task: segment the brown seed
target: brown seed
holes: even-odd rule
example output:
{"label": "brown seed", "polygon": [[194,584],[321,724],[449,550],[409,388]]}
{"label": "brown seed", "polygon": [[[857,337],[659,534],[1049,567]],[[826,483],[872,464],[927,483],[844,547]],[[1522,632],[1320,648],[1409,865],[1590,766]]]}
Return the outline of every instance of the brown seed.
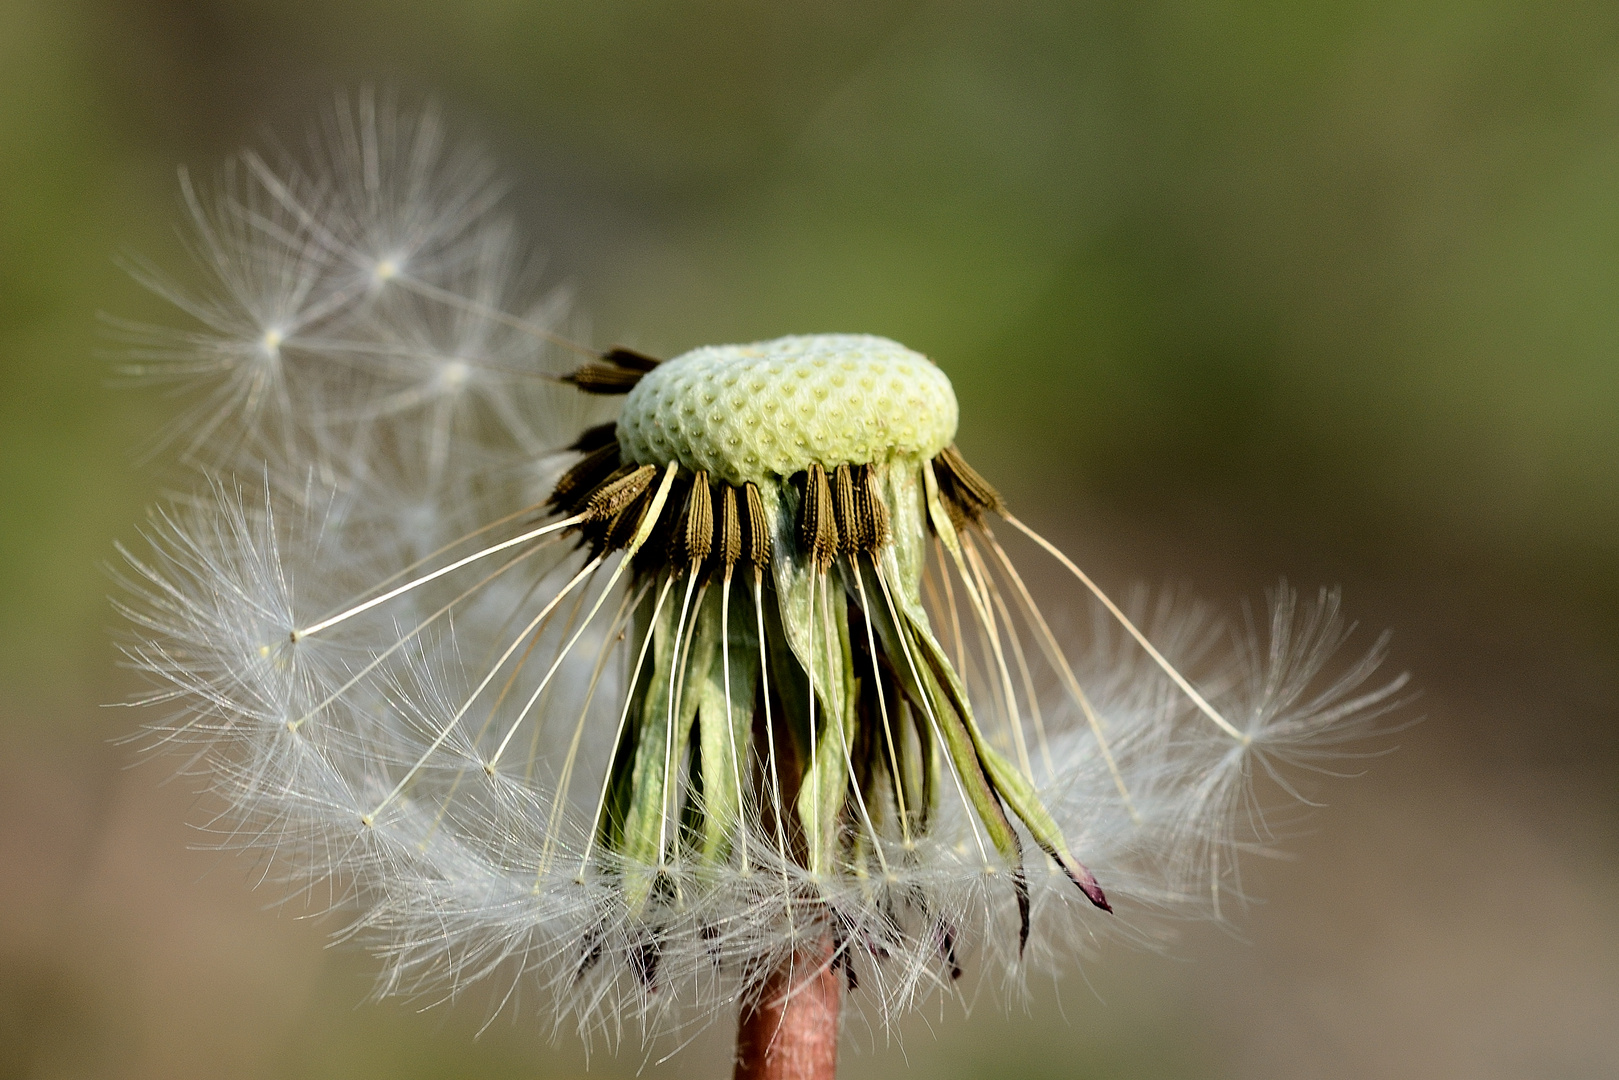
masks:
{"label": "brown seed", "polygon": [[955,445],[951,443],[933,461],[935,474],[938,479],[941,497],[954,522],[980,523],[986,511],[1003,517],[1006,509],[1000,494],[967,463]]}
{"label": "brown seed", "polygon": [[799,542],[803,551],[810,556],[817,570],[824,573],[832,564],[838,552],[839,540],[832,493],[824,467],[817,463],[811,465],[806,472],[798,524]]}
{"label": "brown seed", "polygon": [[562,381],[570,383],[585,393],[603,395],[627,394],[640,380],[646,372],[609,364],[589,363],[562,377]]}
{"label": "brown seed", "polygon": [[596,489],[620,470],[620,448],[615,440],[592,450],[557,481],[549,500],[550,505],[569,513],[576,513]]}
{"label": "brown seed", "polygon": [[616,442],[617,422],[610,422],[590,427],[567,449],[585,452],[592,452],[609,444]]}
{"label": "brown seed", "polygon": [[881,495],[876,464],[863,465],[861,482],[857,486],[857,495],[864,508],[863,513],[870,522],[870,545],[867,552],[874,553],[888,544],[891,538],[890,518],[888,508]]}
{"label": "brown seed", "polygon": [[743,555],[743,534],[736,489],[727,484],[722,486],[721,508],[718,532],[720,558],[728,575]]}
{"label": "brown seed", "polygon": [[635,350],[622,346],[613,346],[602,355],[602,361],[624,369],[644,373],[649,372],[660,364],[661,360]]}
{"label": "brown seed", "polygon": [[744,489],[745,497],[742,508],[746,526],[747,560],[757,574],[762,574],[771,561],[772,545],[769,530],[769,520],[765,511],[762,494],[754,483],[747,482]]}
{"label": "brown seed", "polygon": [[853,466],[846,463],[837,466],[833,474],[832,483],[835,518],[839,538],[838,549],[839,554],[848,554],[864,549],[866,538],[865,522],[861,520],[858,510]]}
{"label": "brown seed", "polygon": [[695,476],[687,501],[681,525],[671,549],[671,561],[677,565],[688,564],[694,568],[706,560],[713,546],[714,520],[712,495],[706,471],[699,471]]}
{"label": "brown seed", "polygon": [[614,476],[594,490],[586,500],[583,514],[587,522],[601,522],[611,518],[650,487],[658,470],[654,466],[646,465],[638,467],[624,466]]}

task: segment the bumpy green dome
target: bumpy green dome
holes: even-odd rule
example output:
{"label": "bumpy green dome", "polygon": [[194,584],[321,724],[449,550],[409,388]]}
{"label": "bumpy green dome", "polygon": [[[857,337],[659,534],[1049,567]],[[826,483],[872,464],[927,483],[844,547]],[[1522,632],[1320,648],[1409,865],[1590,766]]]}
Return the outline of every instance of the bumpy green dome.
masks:
{"label": "bumpy green dome", "polygon": [[824,466],[884,462],[896,458],[932,458],[954,440],[959,410],[948,378],[927,358],[887,339],[866,335],[825,334],[786,337],[750,345],[704,346],[665,362],[644,377],[626,399],[618,424],[618,439],[626,461],[661,465],[673,461],[733,484],[790,476],[817,462]]}

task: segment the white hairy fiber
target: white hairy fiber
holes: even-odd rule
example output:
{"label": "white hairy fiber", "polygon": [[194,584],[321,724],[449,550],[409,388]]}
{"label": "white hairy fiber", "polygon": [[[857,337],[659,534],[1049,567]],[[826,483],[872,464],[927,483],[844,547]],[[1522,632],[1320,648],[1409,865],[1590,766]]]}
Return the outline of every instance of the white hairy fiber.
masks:
{"label": "white hairy fiber", "polygon": [[[614,1040],[716,1016],[813,935],[836,934],[856,1005],[884,1022],[921,1000],[990,979],[1018,986],[1031,970],[1062,969],[1106,932],[1150,943],[1157,915],[1223,917],[1241,898],[1238,855],[1272,840],[1256,773],[1290,795],[1297,766],[1319,768],[1391,706],[1402,680],[1368,688],[1383,645],[1357,664],[1328,669],[1346,632],[1333,593],[1303,605],[1283,587],[1259,629],[1229,628],[1198,606],[1141,596],[1087,625],[1053,609],[1092,603],[1082,577],[1068,597],[1033,596],[1009,556],[1044,559],[1043,543],[947,517],[922,465],[952,440],[958,415],[948,380],[930,361],[881,338],[826,335],[697,350],[653,370],[628,397],[618,430],[628,460],[767,486],[777,524],[775,576],[697,579],[658,551],[583,548],[544,504],[583,431],[613,419],[614,399],[587,397],[559,379],[592,356],[562,338],[565,304],[525,290],[524,258],[482,159],[448,149],[434,115],[408,116],[364,94],[328,119],[315,171],[243,153],[208,194],[185,183],[203,276],[194,286],[142,271],[188,318],[184,328],[129,327],[140,375],[177,382],[193,395],[171,438],[196,471],[193,493],[153,512],[146,550],[129,554],[128,655],[152,679],[153,741],[177,749],[213,792],[222,842],[261,853],[298,910],[333,908],[382,961],[381,991],[452,997],[485,983],[499,1006],[532,1010]],[[1115,914],[1098,911],[1015,818],[1033,932],[1023,946],[1013,864],[990,844],[964,778],[941,750],[939,717],[910,714],[919,752],[940,763],[931,814],[914,827],[877,771],[847,770],[853,780],[820,804],[775,785],[793,750],[750,719],[828,681],[792,666],[834,616],[843,672],[865,671],[901,612],[920,629],[909,639],[954,669],[992,749],[1107,893]],[[717,652],[688,690],[705,715],[736,720],[735,808],[698,789],[699,758],[665,757],[663,819],[646,857],[605,833],[627,720],[648,694],[643,671],[697,672],[690,634]],[[791,474],[849,463],[883,466],[892,529],[881,550],[840,556],[830,572],[793,552]],[[813,872],[777,824],[815,804],[838,816]],[[841,745],[821,708],[818,763],[885,762],[884,745]],[[848,683],[868,722],[902,719],[899,697],[875,702]],[[896,687],[920,659],[907,648],[888,657]],[[733,692],[758,661],[766,695]],[[699,825],[723,820],[723,844],[698,844]]]}

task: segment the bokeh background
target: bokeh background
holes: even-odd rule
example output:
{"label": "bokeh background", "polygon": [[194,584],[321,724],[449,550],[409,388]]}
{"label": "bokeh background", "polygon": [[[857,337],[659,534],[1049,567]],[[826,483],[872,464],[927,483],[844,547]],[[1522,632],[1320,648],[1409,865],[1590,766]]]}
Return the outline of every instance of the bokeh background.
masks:
{"label": "bokeh background", "polygon": [[[1189,927],[1166,958],[1117,949],[1006,1011],[993,996],[916,1018],[899,1043],[856,1029],[846,1052],[847,1077],[1599,1078],[1619,1075],[1619,57],[1619,5],[1571,0],[1176,2],[487,0],[5,0],[0,3],[0,1077],[562,1077],[585,1070],[583,1051],[520,1015],[476,1037],[483,1002],[421,1013],[404,1004],[365,1005],[367,958],[325,945],[327,927],[275,914],[242,862],[197,851],[192,791],[111,741],[135,725],[109,638],[112,540],[131,537],[158,480],[137,458],[168,414],[161,396],[112,385],[96,312],[151,319],[162,312],[113,266],[129,250],[180,269],[175,165],[203,173],[266,130],[293,145],[336,87],[372,82],[439,99],[462,132],[492,147],[514,182],[512,201],[559,283],[572,283],[598,344],[620,341],[668,356],[693,345],[835,329],[886,334],[936,357],[957,384],[967,454],[1106,585],[1184,584],[1231,613],[1277,581],[1341,585],[1364,628],[1395,630],[1395,660],[1424,690],[1397,753],[1322,791],[1329,803],[1283,861],[1253,866],[1241,936]],[[728,1032],[717,1031],[665,1065],[634,1050],[590,1059],[594,1076],[725,1076]]]}

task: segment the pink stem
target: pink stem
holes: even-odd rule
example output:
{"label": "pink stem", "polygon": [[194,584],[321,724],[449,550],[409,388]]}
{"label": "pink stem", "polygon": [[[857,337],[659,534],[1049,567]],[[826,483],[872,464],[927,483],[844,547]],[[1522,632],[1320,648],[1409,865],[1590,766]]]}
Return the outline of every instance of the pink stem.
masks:
{"label": "pink stem", "polygon": [[743,1006],[739,1022],[734,1080],[836,1080],[841,985],[838,971],[832,966],[833,946],[829,937],[802,948],[773,972]]}

